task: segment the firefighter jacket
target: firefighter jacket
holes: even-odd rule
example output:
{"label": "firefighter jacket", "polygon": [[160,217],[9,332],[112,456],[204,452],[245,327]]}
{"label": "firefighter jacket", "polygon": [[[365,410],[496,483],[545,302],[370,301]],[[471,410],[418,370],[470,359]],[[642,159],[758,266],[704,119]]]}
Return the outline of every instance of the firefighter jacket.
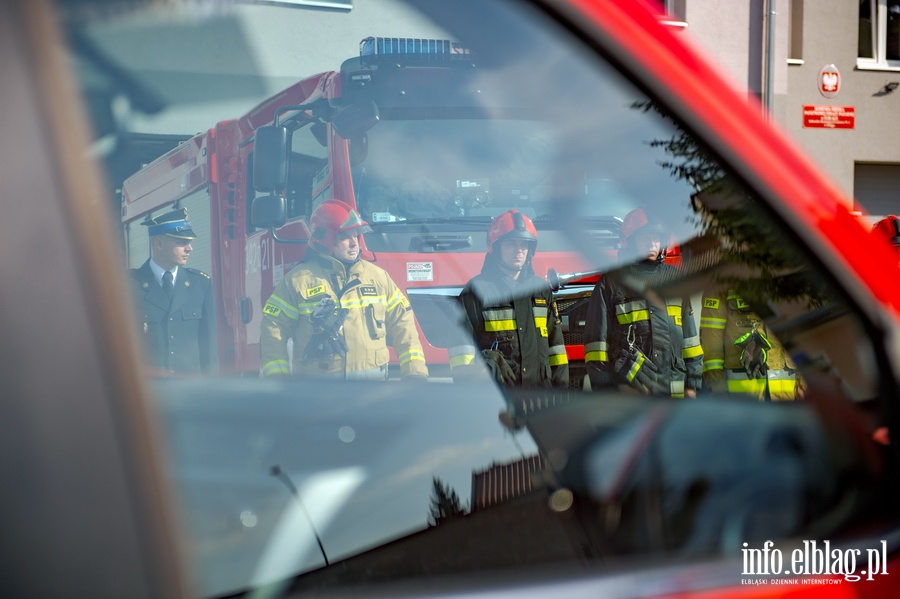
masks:
{"label": "firefighter jacket", "polygon": [[568,388],[568,362],[561,324],[549,284],[535,274],[529,263],[515,280],[500,270],[496,254],[487,253],[481,273],[469,282],[459,296],[466,315],[462,328],[470,335],[458,345],[449,349],[451,370],[455,378],[485,352],[497,352],[510,367],[512,381],[503,380],[505,384],[515,386]]}
{"label": "firefighter jacket", "polygon": [[208,275],[198,270],[182,266],[178,268],[171,300],[165,293],[156,278],[148,260],[139,268],[131,270],[140,321],[139,333],[144,342],[145,356],[150,368],[162,374],[190,374],[216,372],[218,365],[215,330],[216,324],[214,297],[211,281]]}
{"label": "firefighter jacket", "polygon": [[[630,373],[617,370],[617,356],[635,349],[643,354],[642,358],[651,361],[659,380],[669,390],[662,389],[657,393],[680,397],[684,396],[685,389],[699,390],[702,386],[702,351],[689,298],[675,298],[653,301],[633,289],[656,288],[656,282],[672,276],[675,267],[656,261],[643,261],[602,277],[594,288],[589,305],[584,333],[585,361],[592,388],[596,390],[631,384]],[[629,279],[636,284],[626,286],[621,281]]]}
{"label": "firefighter jacket", "polygon": [[[310,249],[302,262],[288,273],[265,304],[260,343],[262,376],[322,376],[346,379],[386,379],[390,357],[389,344],[394,348],[401,370],[401,377],[415,376],[428,377],[428,371],[409,301],[385,270],[367,261],[358,260],[348,267],[336,259]],[[339,309],[347,309],[341,333],[348,349],[345,356],[337,354],[304,357],[305,351],[317,330],[310,317],[318,304],[329,297]],[[288,340],[293,342],[291,359],[288,350]]]}
{"label": "firefighter jacket", "polygon": [[[768,329],[759,316],[751,311],[749,306],[735,291],[729,290],[704,295],[701,312],[700,337],[703,350],[703,377],[708,389],[722,393],[726,392],[754,396],[761,400],[794,400],[802,394],[802,382],[797,375],[795,365],[782,345]],[[754,330],[762,334],[771,347],[767,349],[764,362],[766,367],[754,377],[749,376],[742,363],[742,349],[739,342]]]}

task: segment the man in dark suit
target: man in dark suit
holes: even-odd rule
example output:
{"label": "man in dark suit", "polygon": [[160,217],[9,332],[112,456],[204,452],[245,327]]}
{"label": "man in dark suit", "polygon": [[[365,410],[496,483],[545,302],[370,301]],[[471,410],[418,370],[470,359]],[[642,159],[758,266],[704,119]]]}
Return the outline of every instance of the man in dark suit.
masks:
{"label": "man in dark suit", "polygon": [[142,336],[145,343],[145,356],[153,373],[165,375],[216,372],[218,363],[215,336],[215,308],[211,280],[207,274],[185,266],[192,250],[191,241],[197,237],[191,227],[186,209],[182,208],[142,222],[149,228],[151,256],[140,268],[130,270],[136,289]]}

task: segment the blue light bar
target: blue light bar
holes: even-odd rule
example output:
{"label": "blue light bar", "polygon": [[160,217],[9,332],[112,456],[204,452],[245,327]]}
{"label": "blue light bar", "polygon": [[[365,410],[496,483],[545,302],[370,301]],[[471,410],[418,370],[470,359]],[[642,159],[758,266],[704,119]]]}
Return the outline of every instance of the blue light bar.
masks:
{"label": "blue light bar", "polygon": [[367,37],[360,42],[360,56],[391,55],[462,55],[469,54],[469,50],[457,42],[449,40],[414,38]]}

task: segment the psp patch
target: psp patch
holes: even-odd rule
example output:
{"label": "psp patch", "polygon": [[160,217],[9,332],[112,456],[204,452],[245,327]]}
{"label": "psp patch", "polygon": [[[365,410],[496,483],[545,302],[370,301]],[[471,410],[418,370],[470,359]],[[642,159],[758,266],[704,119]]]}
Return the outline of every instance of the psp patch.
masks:
{"label": "psp patch", "polygon": [[364,285],[360,287],[360,294],[363,296],[377,296],[377,290],[374,285]]}
{"label": "psp patch", "polygon": [[307,289],[306,294],[308,298],[320,294],[325,293],[326,289],[324,285],[320,285]]}
{"label": "psp patch", "polygon": [[547,301],[545,299],[541,298],[535,298],[534,303],[536,305],[546,305],[547,303]]}
{"label": "psp patch", "polygon": [[266,314],[276,317],[281,313],[281,309],[274,305],[270,303],[266,303],[263,312]]}
{"label": "psp patch", "polygon": [[712,309],[719,309],[719,299],[715,298],[705,298],[704,301],[704,307]]}

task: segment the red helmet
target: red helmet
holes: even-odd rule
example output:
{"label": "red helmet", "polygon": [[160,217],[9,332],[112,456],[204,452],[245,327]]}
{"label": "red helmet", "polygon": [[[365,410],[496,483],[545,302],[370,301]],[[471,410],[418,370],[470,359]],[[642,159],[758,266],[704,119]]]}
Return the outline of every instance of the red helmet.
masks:
{"label": "red helmet", "polygon": [[660,234],[662,242],[661,253],[664,253],[667,245],[667,233],[664,227],[658,222],[650,220],[644,208],[636,208],[627,214],[624,219],[620,228],[620,248],[629,248],[628,240],[634,235],[639,232],[651,232]]}
{"label": "red helmet", "polygon": [[871,230],[871,234],[875,236],[879,236],[895,246],[900,247],[900,218],[894,215],[889,215],[876,223]]}
{"label": "red helmet", "polygon": [[349,231],[353,230],[356,234],[372,231],[367,222],[363,220],[358,212],[345,202],[335,199],[325,201],[315,209],[310,219],[311,235],[309,242],[309,246],[325,253],[331,253],[334,243],[335,235],[339,232]]}
{"label": "red helmet", "polygon": [[492,252],[496,242],[506,239],[518,239],[527,241],[532,243],[531,252],[532,254],[536,247],[538,238],[537,231],[531,219],[517,210],[512,209],[500,215],[494,219],[487,233],[487,244],[488,252]]}

